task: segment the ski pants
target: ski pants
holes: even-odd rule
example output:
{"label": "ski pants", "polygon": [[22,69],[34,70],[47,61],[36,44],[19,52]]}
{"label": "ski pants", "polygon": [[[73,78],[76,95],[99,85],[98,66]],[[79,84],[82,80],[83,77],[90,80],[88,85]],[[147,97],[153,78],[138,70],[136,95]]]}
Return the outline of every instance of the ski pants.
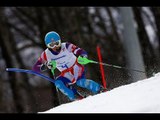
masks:
{"label": "ski pants", "polygon": [[55,84],[56,87],[64,94],[69,97],[70,100],[74,100],[75,99],[75,95],[77,92],[77,90],[73,88],[68,87],[73,84],[75,84],[83,88],[85,88],[89,90],[95,94],[100,91],[100,85],[92,80],[86,79],[85,78],[85,71],[84,66],[80,64],[76,61],[74,65],[71,67],[61,72],[60,76],[56,79]]}
{"label": "ski pants", "polygon": [[[55,85],[61,92],[67,96],[68,96],[68,97],[70,100],[74,100],[75,98],[76,91],[75,89],[71,89],[67,86],[68,85],[64,83],[66,82],[62,81],[67,78],[62,78],[64,79],[62,80],[60,79],[59,79],[55,81]],[[99,92],[100,88],[100,84],[97,83],[92,80],[86,79],[79,79],[75,84],[81,87],[85,88],[89,90],[93,93],[95,94]]]}

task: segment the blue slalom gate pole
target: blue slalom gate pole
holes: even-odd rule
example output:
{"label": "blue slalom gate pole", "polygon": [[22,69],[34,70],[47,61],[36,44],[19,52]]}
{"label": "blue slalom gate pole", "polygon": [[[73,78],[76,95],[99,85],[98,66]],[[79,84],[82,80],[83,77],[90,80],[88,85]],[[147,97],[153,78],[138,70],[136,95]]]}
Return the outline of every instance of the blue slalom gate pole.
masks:
{"label": "blue slalom gate pole", "polygon": [[32,74],[36,75],[45,79],[46,80],[51,81],[49,82],[56,83],[53,81],[55,80],[51,78],[39,73],[32,70],[21,69],[17,68],[6,68],[6,71],[13,72],[20,72]]}

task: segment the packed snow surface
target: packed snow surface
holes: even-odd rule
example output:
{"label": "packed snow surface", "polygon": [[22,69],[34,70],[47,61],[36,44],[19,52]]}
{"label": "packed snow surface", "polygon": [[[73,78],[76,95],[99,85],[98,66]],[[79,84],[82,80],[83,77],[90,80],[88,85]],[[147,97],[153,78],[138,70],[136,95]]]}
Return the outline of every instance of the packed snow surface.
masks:
{"label": "packed snow surface", "polygon": [[160,73],[156,73],[153,77],[135,82],[130,84],[121,86],[113,89],[104,93],[99,94],[92,96],[90,96],[86,98],[81,100],[63,104],[60,105],[51,109],[40,113],[160,113]]}

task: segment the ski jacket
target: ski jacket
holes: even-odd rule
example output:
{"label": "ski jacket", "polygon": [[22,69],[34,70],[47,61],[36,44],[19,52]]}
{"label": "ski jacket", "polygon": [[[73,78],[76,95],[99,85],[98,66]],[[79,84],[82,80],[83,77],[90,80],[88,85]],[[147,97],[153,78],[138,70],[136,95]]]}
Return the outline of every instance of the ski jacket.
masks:
{"label": "ski jacket", "polygon": [[77,59],[77,58],[80,54],[82,56],[87,55],[86,51],[85,51],[81,48],[80,48],[73,44],[68,42],[65,42],[61,44],[61,48],[60,52],[57,52],[59,53],[53,51],[53,50],[48,48],[44,51],[42,53],[38,60],[34,65],[32,69],[37,72],[40,72],[40,65],[46,62],[46,61],[49,62],[53,60],[56,62],[56,66],[59,71],[61,72],[65,71],[65,70],[70,68],[76,63]]}

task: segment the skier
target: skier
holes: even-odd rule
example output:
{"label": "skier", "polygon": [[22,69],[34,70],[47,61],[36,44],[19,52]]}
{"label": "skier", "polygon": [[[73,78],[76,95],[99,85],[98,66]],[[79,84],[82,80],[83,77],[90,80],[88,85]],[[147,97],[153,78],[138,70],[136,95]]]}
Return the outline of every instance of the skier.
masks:
{"label": "skier", "polygon": [[[61,43],[61,39],[58,33],[54,31],[50,31],[52,32],[48,32],[45,36],[45,43],[47,47],[45,51],[43,51],[41,55],[37,61],[34,65],[32,69],[33,70],[37,72],[41,72],[47,69],[46,68],[46,67],[50,69],[55,68],[56,68],[62,73],[56,78],[55,82],[55,86],[72,101],[83,98],[84,97],[80,95],[75,88],[72,87],[73,84],[75,84],[83,88],[85,88],[89,90],[93,93],[96,94],[104,90],[104,88],[99,84],[98,83],[91,80],[85,78],[85,71],[84,66],[78,63],[77,60],[78,56],[87,57],[87,52],[73,44],[68,42],[65,42]],[[56,64],[53,66],[51,66],[51,61],[55,61]]]}

